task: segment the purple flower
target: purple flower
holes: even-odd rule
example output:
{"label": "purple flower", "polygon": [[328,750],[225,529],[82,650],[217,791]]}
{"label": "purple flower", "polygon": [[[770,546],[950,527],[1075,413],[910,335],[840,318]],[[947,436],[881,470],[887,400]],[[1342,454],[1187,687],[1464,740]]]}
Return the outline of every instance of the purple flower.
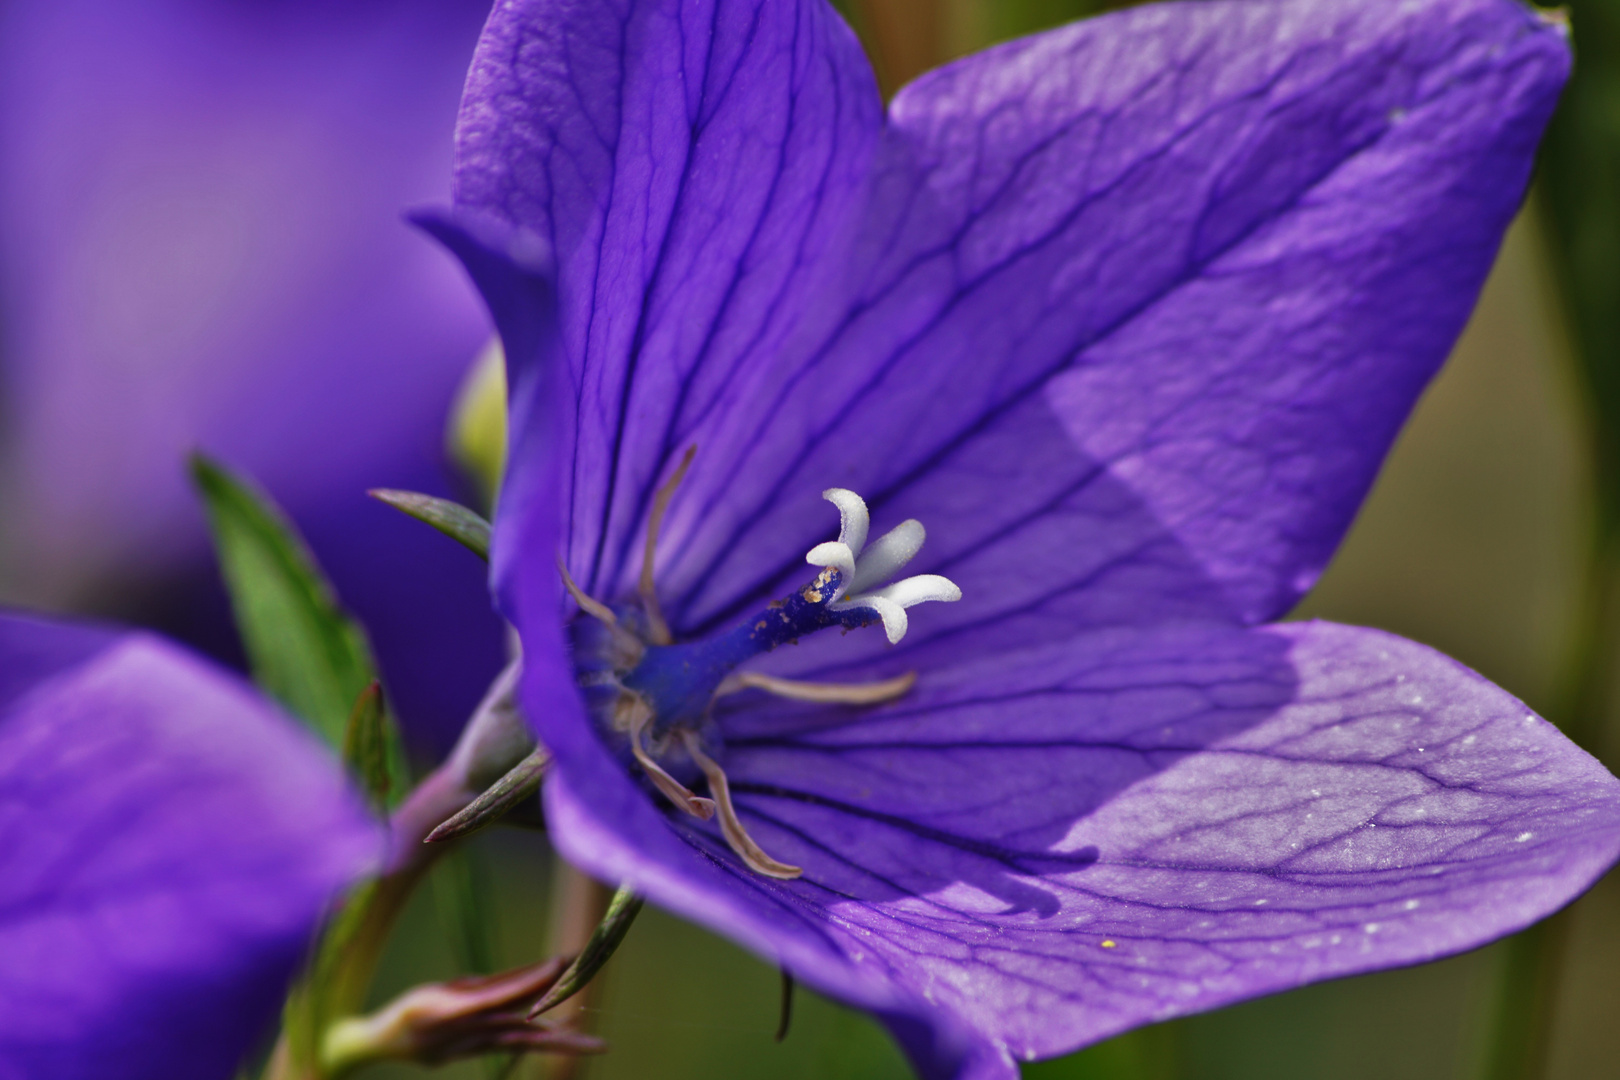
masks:
{"label": "purple flower", "polygon": [[[1535,145],[1569,67],[1562,28],[1509,0],[1214,2],[1144,6],[987,51],[918,80],[883,111],[857,43],[823,0],[505,0],[486,28],[462,110],[455,214],[426,221],[464,260],[497,317],[511,360],[513,455],[496,529],[494,582],[526,650],[522,702],[556,761],[544,798],[555,841],[579,865],[733,937],[820,990],[882,1016],[924,1076],[1011,1077],[1014,1059],[1059,1054],[1132,1026],[1330,977],[1437,958],[1523,927],[1582,891],[1620,851],[1620,783],[1516,700],[1443,656],[1380,632],[1321,623],[1274,624],[1318,578],[1404,417],[1456,337],[1524,189]],[[582,610],[567,615],[559,553]],[[866,511],[893,535],[865,545]]]}
{"label": "purple flower", "polygon": [[347,600],[372,624],[404,716],[459,721],[500,663],[499,628],[480,596],[478,567],[362,495],[368,485],[444,489],[439,437],[453,388],[489,335],[487,320],[450,259],[424,245],[400,219],[402,207],[444,196],[448,129],[488,0],[367,0],[243,3],[230,0],[19,0],[0,11],[0,344],[7,421],[5,517],[10,594],[43,606],[109,609],[113,587],[138,588],[202,563],[207,551],[201,515],[186,484],[183,456],[198,446],[256,475],[304,526]]}
{"label": "purple flower", "polygon": [[62,1078],[210,1078],[227,1077],[254,1040],[266,1033],[293,968],[303,959],[314,924],[341,887],[377,863],[384,838],[347,789],[329,755],[244,684],[159,638],[0,614],[0,886],[0,1076]]}

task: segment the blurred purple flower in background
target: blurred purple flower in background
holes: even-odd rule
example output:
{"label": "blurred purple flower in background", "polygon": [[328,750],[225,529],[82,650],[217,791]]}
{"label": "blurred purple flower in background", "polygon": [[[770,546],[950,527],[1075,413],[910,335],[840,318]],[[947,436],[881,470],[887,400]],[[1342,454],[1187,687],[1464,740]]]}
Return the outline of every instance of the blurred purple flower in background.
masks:
{"label": "blurred purple flower in background", "polygon": [[330,753],[240,681],[157,637],[0,614],[0,880],[0,1076],[61,1078],[217,1078],[227,1076],[275,1016],[289,977],[304,957],[316,922],[343,886],[378,864],[384,836],[347,788]]}
{"label": "blurred purple flower in background", "polygon": [[[1013,1059],[1058,1054],[1136,1025],[1338,975],[1428,960],[1513,932],[1565,903],[1612,863],[1620,846],[1620,783],[1520,703],[1454,662],[1389,634],[1321,623],[1277,625],[1330,559],[1403,419],[1459,332],[1524,190],[1536,143],[1570,65],[1561,28],[1508,0],[1153,4],[1000,47],[923,77],[882,110],[861,48],[824,0],[505,0],[484,34],[462,110],[454,214],[424,220],[466,263],[494,312],[511,359],[513,458],[496,524],[495,586],[525,645],[524,707],[556,763],[544,790],[551,836],[571,861],[735,938],[826,993],[880,1014],[925,1076],[1013,1077]],[[874,629],[814,637],[764,658],[741,695],[721,679],[778,619],[801,631],[837,621],[827,601],[875,576],[859,563],[806,588],[805,552],[831,535],[824,488],[859,492],[881,526],[912,518],[914,565],[959,584],[962,601],[922,610],[896,648]],[[861,708],[771,698],[769,676],[855,687],[914,672],[916,688],[885,705]],[[723,771],[741,818],[724,834],[678,786],[703,782],[724,816]],[[613,606],[565,627],[558,553],[582,592]],[[918,591],[896,586],[842,603],[883,618]],[[840,537],[859,558],[864,527],[846,512]]]}
{"label": "blurred purple flower in background", "polygon": [[[195,571],[207,552],[201,515],[185,482],[183,454],[200,446],[257,476],[305,528],[346,598],[371,624],[405,718],[459,722],[499,663],[499,626],[479,597],[477,569],[362,496],[374,484],[444,490],[440,435],[454,386],[488,336],[488,323],[449,258],[421,243],[399,219],[403,207],[443,197],[448,131],[487,0],[347,0],[337,3],[231,0],[23,0],[0,11],[0,383],[5,414],[4,587],[14,599],[57,607],[138,612],[143,590]],[[183,627],[213,648],[214,626]],[[447,745],[453,726],[429,736]]]}

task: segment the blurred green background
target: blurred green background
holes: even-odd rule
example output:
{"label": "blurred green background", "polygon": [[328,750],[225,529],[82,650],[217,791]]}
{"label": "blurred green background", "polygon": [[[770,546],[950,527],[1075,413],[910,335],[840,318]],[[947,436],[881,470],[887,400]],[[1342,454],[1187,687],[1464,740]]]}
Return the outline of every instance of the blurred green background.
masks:
{"label": "blurred green background", "polygon": [[[1610,763],[1620,547],[1620,350],[1619,84],[1610,57],[1620,46],[1619,3],[1575,4],[1578,72],[1544,154],[1536,191],[1516,224],[1452,361],[1421,403],[1335,563],[1297,614],[1382,627],[1437,647],[1477,669],[1559,723]],[[1025,1068],[1031,1080],[1508,1079],[1590,1080],[1620,1073],[1620,879],[1612,875],[1570,909],[1526,936],[1432,965],[1325,984],[1136,1032],[1064,1059]],[[711,1078],[905,1077],[907,1066],[876,1024],[800,990],[789,1038],[776,1044],[778,973],[723,940],[650,908],[635,926],[590,1008],[590,1019],[614,1050],[575,1073],[595,1080]],[[379,999],[424,978],[450,975],[463,963],[511,965],[543,955],[547,931],[545,844],[539,837],[509,833],[481,838],[410,911],[377,989]],[[868,44],[886,92],[935,63],[995,41],[1091,13],[1102,6],[1065,0],[853,0],[841,5]],[[443,946],[444,897],[480,881],[494,900],[487,941]],[[461,1065],[438,1075],[471,1078],[544,1075],[538,1060],[507,1070],[500,1062]],[[373,1075],[421,1076],[405,1067]]]}

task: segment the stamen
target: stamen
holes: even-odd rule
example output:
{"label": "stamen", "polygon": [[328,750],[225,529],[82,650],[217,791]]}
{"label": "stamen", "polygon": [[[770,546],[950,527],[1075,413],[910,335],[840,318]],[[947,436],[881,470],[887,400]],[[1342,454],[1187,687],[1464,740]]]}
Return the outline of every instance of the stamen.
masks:
{"label": "stamen", "polygon": [[715,813],[715,801],[695,795],[666,771],[647,753],[642,744],[643,733],[655,717],[651,709],[638,695],[626,694],[620,699],[618,713],[627,723],[630,745],[634,756],[655,786],[678,808],[702,820],[709,820]]}
{"label": "stamen", "polygon": [[655,553],[662,522],[674,493],[682,481],[693,459],[696,448],[694,444],[688,448],[672,476],[657,491],[650,513],[644,551],[644,559],[639,582],[639,591],[648,625],[648,636],[654,645],[669,645],[674,641],[670,629],[662,614],[655,588]]}
{"label": "stamen", "polygon": [[617,615],[606,605],[584,593],[573,580],[565,564],[559,557],[557,564],[567,591],[584,612],[600,621],[609,627],[618,629]]}
{"label": "stamen", "polygon": [[802,876],[802,868],[782,863],[768,856],[748,834],[737,815],[731,799],[728,780],[723,769],[703,752],[698,738],[694,732],[683,730],[681,734],[689,754],[707,778],[718,809],[722,831],[729,846],[755,872],[780,880],[792,880]]}
{"label": "stamen", "polygon": [[644,651],[644,644],[634,633],[620,624],[615,612],[606,605],[584,593],[573,580],[564,563],[558,558],[558,567],[566,589],[584,613],[603,623],[610,631],[610,636],[621,665],[632,666],[639,661]]}
{"label": "stamen", "polygon": [[733,673],[723,680],[715,692],[716,698],[749,689],[757,689],[791,700],[818,703],[858,705],[878,704],[894,700],[906,694],[917,682],[917,672],[909,672],[893,678],[867,683],[823,683],[786,679],[755,672]]}

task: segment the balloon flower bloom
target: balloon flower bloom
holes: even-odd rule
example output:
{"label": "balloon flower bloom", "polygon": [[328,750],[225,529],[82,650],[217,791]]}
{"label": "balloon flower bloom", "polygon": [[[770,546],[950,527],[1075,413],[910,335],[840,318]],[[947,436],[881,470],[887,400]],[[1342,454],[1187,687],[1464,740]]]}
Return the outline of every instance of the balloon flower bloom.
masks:
{"label": "balloon flower bloom", "polygon": [[995,48],[922,77],[884,107],[857,41],[825,0],[502,0],[483,33],[459,117],[454,208],[421,219],[463,259],[495,315],[508,351],[513,447],[494,537],[494,587],[525,649],[520,701],[555,763],[543,791],[551,836],[574,863],[738,940],[807,984],[883,1019],[924,1077],[1012,1078],[1016,1061],[1063,1053],[1134,1026],[1324,979],[1434,959],[1519,929],[1566,903],[1612,863],[1620,846],[1620,782],[1517,700],[1444,656],[1386,633],[1325,623],[1279,623],[1330,560],[1403,419],[1457,337],[1524,191],[1537,142],[1570,66],[1564,28],[1511,0],[1202,2],[1143,6]]}

